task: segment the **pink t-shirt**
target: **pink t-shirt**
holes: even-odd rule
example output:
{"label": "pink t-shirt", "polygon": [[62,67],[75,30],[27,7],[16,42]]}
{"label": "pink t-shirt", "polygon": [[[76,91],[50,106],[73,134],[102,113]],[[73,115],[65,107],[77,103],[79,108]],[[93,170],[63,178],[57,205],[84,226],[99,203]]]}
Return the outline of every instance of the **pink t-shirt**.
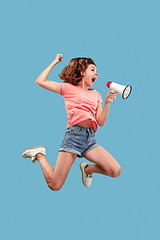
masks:
{"label": "pink t-shirt", "polygon": [[65,102],[65,106],[67,113],[67,117],[68,121],[67,122],[67,127],[70,127],[82,121],[89,119],[91,122],[93,126],[94,130],[95,133],[97,129],[97,125],[95,116],[98,103],[103,103],[101,96],[95,89],[91,90],[87,90],[82,88],[78,86],[73,85],[69,83],[61,83],[61,94],[63,97]]}

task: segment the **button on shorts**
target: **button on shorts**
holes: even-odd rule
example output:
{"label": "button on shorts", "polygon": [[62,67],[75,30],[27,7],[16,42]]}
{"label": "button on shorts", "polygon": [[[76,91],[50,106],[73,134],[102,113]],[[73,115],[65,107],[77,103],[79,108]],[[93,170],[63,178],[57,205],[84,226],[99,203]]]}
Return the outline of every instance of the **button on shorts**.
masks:
{"label": "button on shorts", "polygon": [[77,125],[75,125],[66,129],[65,135],[59,150],[60,151],[75,153],[79,158],[83,157],[86,153],[98,146],[100,145],[96,143],[96,142],[94,130],[93,128],[88,128]]}

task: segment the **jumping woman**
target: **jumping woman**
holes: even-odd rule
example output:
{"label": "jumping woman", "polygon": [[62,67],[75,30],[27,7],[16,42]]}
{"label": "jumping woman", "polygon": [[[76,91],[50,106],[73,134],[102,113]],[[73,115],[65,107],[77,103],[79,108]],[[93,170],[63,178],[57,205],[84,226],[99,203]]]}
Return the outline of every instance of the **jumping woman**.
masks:
{"label": "jumping woman", "polygon": [[79,165],[82,173],[82,181],[85,187],[90,187],[92,182],[93,173],[97,173],[109,176],[114,178],[119,176],[121,173],[121,167],[113,157],[102,147],[98,145],[95,138],[95,134],[97,130],[97,124],[102,127],[106,122],[110,105],[116,98],[116,92],[112,91],[108,92],[107,96],[106,96],[104,108],[102,110],[102,99],[100,94],[96,90],[91,88],[96,80],[98,75],[96,66],[94,62],[91,58],[73,58],[58,76],[64,81],[60,83],[47,80],[49,73],[55,65],[62,61],[62,54],[57,54],[54,60],[39,76],[36,81],[37,85],[48,90],[62,95],[64,99],[67,113],[67,127],[64,138],[61,144],[55,168],[52,167],[45,157],[46,153],[46,148],[43,146],[39,146],[26,149],[21,155],[25,158],[31,158],[33,163],[37,160],[40,164],[46,181],[49,188],[54,191],[60,190],[64,183],[71,167],[77,157],[84,158],[95,164],[90,164],[83,162]]}

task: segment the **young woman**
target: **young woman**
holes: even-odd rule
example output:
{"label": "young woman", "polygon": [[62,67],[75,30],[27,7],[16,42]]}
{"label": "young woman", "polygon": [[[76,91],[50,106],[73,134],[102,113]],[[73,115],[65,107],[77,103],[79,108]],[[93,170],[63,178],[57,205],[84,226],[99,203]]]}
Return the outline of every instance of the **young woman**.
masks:
{"label": "young woman", "polygon": [[101,96],[95,89],[91,89],[98,75],[96,66],[94,62],[91,58],[73,58],[65,68],[64,68],[59,76],[65,82],[59,83],[47,80],[49,73],[56,64],[62,61],[62,54],[57,54],[54,60],[39,76],[36,81],[38,85],[48,90],[62,95],[64,99],[67,113],[67,127],[64,138],[60,147],[55,169],[50,165],[45,156],[46,154],[46,148],[42,146],[33,147],[25,150],[22,155],[25,158],[31,158],[33,162],[38,161],[41,165],[44,176],[49,188],[55,191],[60,190],[64,183],[71,167],[77,157],[83,157],[95,164],[88,164],[85,162],[80,163],[80,167],[82,174],[82,181],[85,187],[90,187],[92,181],[93,173],[97,173],[113,177],[118,177],[121,173],[121,167],[113,157],[103,148],[97,144],[95,137],[95,133],[97,129],[97,124],[103,127],[107,119],[109,109],[111,102],[116,99],[116,94],[114,91],[110,91],[106,96],[104,108],[102,110],[102,101]]}

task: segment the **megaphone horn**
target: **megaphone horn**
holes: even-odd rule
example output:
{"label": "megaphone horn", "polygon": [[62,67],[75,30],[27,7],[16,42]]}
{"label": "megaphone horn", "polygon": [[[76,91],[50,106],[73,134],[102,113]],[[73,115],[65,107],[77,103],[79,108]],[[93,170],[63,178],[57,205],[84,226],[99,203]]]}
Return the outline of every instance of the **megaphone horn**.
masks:
{"label": "megaphone horn", "polygon": [[115,91],[121,94],[123,99],[124,99],[128,98],[132,90],[132,87],[130,85],[124,86],[116,83],[112,81],[108,81],[107,83],[107,87],[114,91]]}

